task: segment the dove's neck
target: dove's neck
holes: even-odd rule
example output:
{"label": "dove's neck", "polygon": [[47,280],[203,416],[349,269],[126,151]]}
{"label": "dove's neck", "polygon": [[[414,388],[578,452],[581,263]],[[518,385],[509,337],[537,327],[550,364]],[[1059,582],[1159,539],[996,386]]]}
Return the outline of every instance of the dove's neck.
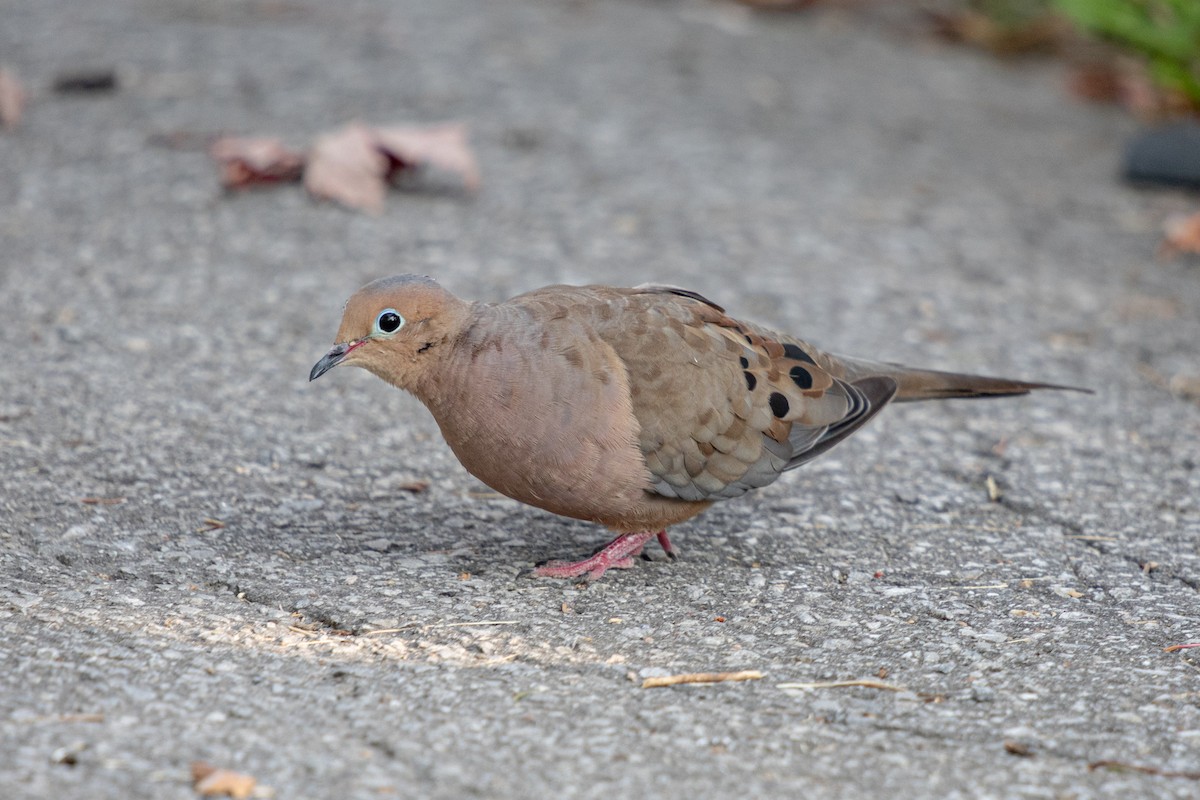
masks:
{"label": "dove's neck", "polygon": [[440,423],[454,425],[454,419],[462,416],[470,408],[489,408],[501,396],[511,393],[511,386],[531,374],[531,365],[521,355],[524,351],[519,340],[522,333],[521,320],[515,318],[511,310],[492,305],[475,303],[465,307],[461,321],[437,348],[438,352],[428,354],[434,357],[408,389],[429,408]]}

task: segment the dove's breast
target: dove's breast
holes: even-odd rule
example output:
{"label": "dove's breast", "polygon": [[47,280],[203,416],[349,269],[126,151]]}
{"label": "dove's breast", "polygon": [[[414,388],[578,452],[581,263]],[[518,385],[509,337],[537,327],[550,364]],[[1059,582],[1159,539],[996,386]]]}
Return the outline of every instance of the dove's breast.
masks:
{"label": "dove's breast", "polygon": [[653,481],[639,446],[639,424],[633,412],[627,369],[612,347],[565,317],[539,324],[510,308],[489,307],[468,331],[430,384],[414,388],[414,393],[428,406],[452,450],[468,471],[497,491],[525,503],[565,516],[599,522],[620,530],[657,529],[695,515],[709,505],[662,498],[647,492]]}

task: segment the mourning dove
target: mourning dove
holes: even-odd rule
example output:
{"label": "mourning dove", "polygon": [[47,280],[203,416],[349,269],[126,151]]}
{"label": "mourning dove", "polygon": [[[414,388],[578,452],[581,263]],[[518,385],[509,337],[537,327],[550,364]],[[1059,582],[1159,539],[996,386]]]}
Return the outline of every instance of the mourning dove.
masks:
{"label": "mourning dove", "polygon": [[430,410],[452,450],[468,471],[501,494],[560,515],[601,523],[620,535],[588,559],[540,566],[538,576],[599,578],[608,568],[627,568],[653,536],[673,558],[666,528],[701,513],[714,502],[737,497],[826,452],[862,426],[891,401],[1015,395],[1056,385],[924,370],[828,354],[800,340],[728,316],[721,307],[694,292],[670,286],[548,286],[496,304],[463,301],[427,277],[406,275],[372,281],[348,299],[334,347],[312,367],[311,381],[340,364],[359,366],[417,397]]}

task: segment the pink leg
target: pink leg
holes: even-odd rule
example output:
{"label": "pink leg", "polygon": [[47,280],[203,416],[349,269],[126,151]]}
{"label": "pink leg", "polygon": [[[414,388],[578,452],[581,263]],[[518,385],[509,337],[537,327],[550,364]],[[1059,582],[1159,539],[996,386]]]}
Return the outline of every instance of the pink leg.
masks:
{"label": "pink leg", "polygon": [[608,569],[615,568],[625,569],[633,566],[635,557],[640,554],[645,544],[656,535],[661,543],[665,541],[664,550],[670,545],[664,531],[656,533],[652,532],[627,533],[619,536],[589,558],[576,562],[554,562],[535,568],[535,575],[540,577],[571,578],[586,574],[589,580],[598,580]]}
{"label": "pink leg", "polygon": [[673,561],[677,558],[672,545],[668,537],[667,531],[664,529],[657,533],[657,540],[667,556]]}

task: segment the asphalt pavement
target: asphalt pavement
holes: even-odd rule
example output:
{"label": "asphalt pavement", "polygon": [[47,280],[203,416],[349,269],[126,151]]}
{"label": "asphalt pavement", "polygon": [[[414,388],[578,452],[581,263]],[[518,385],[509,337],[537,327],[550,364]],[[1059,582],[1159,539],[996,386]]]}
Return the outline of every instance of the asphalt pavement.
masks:
{"label": "asphalt pavement", "polygon": [[[0,59],[31,91],[23,123],[0,137],[0,796],[21,799],[196,798],[189,767],[196,760],[255,777],[258,798],[630,797],[1191,798],[1200,793],[1200,651],[1163,649],[1200,640],[1200,403],[1200,265],[1155,257],[1164,218],[1196,207],[1194,196],[1130,189],[1116,179],[1121,146],[1138,124],[1120,111],[1073,100],[1055,61],[995,61],[868,12],[757,13],[725,2],[313,0],[0,0]],[[493,300],[550,283],[672,283],[698,290],[740,315],[850,355],[1091,387],[1096,392],[892,407],[844,445],[772,485],[671,531],[680,559],[654,558],[590,585],[529,577],[536,561],[586,555],[606,532],[499,498],[458,466],[421,404],[358,370],[307,383],[308,370],[332,343],[343,301],[363,282],[398,272],[428,273],[462,296]],[[297,185],[225,195],[204,147],[215,133],[277,134],[298,148],[350,120],[469,123],[484,182],[475,197],[434,182],[391,192],[377,217],[310,200]],[[115,69],[115,92],[56,93],[58,74]],[[748,670],[757,680],[642,689],[646,677]]]}

